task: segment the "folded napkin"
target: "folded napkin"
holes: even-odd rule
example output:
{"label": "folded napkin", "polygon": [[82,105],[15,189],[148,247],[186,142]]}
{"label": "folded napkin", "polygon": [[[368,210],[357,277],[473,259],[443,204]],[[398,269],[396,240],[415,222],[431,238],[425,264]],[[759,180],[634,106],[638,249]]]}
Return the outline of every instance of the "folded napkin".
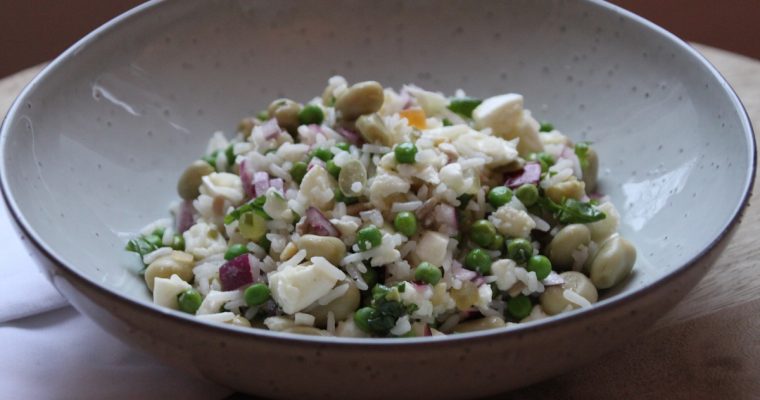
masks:
{"label": "folded napkin", "polygon": [[161,399],[172,398],[195,399],[220,399],[230,395],[232,391],[163,365],[151,356],[130,347],[109,335],[91,321],[74,310],[47,280],[28,255],[12,226],[4,206],[0,204],[0,241],[3,245],[3,261],[0,265],[0,335],[0,399]]}

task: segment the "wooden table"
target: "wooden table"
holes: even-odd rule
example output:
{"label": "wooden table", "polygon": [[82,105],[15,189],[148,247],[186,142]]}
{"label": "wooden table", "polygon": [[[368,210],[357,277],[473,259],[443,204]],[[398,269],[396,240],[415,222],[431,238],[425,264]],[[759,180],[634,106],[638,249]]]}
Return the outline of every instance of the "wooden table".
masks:
{"label": "wooden table", "polygon": [[[523,399],[760,399],[760,268],[760,205],[750,205],[731,243],[704,279],[680,304],[637,340],[591,365],[549,381],[511,393],[510,398]],[[695,45],[724,75],[743,101],[755,126],[760,132],[760,61],[701,45]],[[28,81],[41,69],[41,64],[0,80],[0,115],[4,115],[13,100]]]}

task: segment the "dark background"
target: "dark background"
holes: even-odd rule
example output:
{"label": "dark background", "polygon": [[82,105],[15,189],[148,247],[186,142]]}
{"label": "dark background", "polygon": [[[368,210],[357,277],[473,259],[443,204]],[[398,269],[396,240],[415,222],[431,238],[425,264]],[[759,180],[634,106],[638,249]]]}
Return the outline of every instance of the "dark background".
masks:
{"label": "dark background", "polygon": [[[0,0],[0,78],[28,67],[53,58],[84,35],[113,17],[142,2],[137,0]],[[630,10],[664,27],[684,39],[710,45],[760,59],[760,0],[612,0],[612,2]]]}

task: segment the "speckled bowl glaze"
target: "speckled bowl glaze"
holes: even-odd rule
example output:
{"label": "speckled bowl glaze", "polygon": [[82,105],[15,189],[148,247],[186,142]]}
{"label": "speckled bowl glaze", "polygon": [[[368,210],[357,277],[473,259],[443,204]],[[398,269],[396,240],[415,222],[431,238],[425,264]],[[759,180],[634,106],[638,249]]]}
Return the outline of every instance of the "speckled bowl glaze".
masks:
{"label": "speckled bowl glaze", "polygon": [[[383,2],[193,1],[147,3],[96,30],[48,66],[18,98],[2,127],[2,189],[12,214],[35,256],[57,288],[79,309],[114,335],[159,356],[168,363],[238,390],[271,397],[394,398],[456,398],[492,395],[569,371],[628,342],[675,304],[698,281],[726,243],[748,197],[755,168],[755,148],[749,120],[735,94],[720,75],[688,45],[654,25],[609,4],[593,1],[387,1]],[[272,98],[285,96],[304,101],[321,92],[328,77],[340,73],[352,81],[374,79],[393,88],[411,82],[450,94],[460,86],[476,97],[515,91],[524,94],[528,108],[575,139],[593,141],[601,157],[601,189],[613,197],[622,214],[621,232],[636,244],[639,256],[634,275],[592,308],[517,327],[441,338],[359,340],[307,337],[204,323],[181,313],[152,306],[134,256],[123,251],[126,237],[148,222],[166,215],[180,171],[202,152],[212,130],[232,131],[239,118],[264,108]]]}

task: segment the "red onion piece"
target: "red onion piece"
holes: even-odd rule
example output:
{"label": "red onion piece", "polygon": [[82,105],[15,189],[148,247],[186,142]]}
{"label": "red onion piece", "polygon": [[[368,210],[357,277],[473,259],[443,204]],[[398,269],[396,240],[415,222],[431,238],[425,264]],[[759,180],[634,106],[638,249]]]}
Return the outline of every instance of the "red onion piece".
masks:
{"label": "red onion piece", "polygon": [[462,281],[469,281],[474,279],[479,275],[474,271],[466,269],[458,262],[454,261],[452,264],[452,272],[454,277]]}
{"label": "red onion piece", "polygon": [[320,236],[326,236],[339,237],[339,233],[335,227],[330,222],[318,209],[312,206],[307,209],[305,214],[307,227],[310,233]]}
{"label": "red onion piece", "polygon": [[485,279],[483,276],[479,275],[472,280],[472,281],[478,288],[484,284],[485,284]]}
{"label": "red onion piece", "polygon": [[432,332],[430,327],[427,323],[424,325],[423,336],[432,336]]}
{"label": "red onion piece", "polygon": [[350,143],[360,148],[364,142],[363,138],[357,133],[341,127],[340,127],[335,131],[342,136]]}
{"label": "red onion piece", "polygon": [[536,184],[540,181],[541,171],[541,165],[537,162],[529,162],[524,165],[523,169],[509,174],[505,182],[505,186],[513,189],[521,186],[525,184]]}
{"label": "red onion piece", "polygon": [[249,165],[248,161],[244,158],[240,164],[239,173],[242,184],[243,190],[247,197],[255,197],[255,191],[253,185],[253,172]]}
{"label": "red onion piece", "polygon": [[560,285],[564,284],[564,280],[560,275],[553,271],[551,271],[551,272],[546,278],[542,280],[542,284],[545,286],[553,286]]}
{"label": "red onion piece", "polygon": [[269,182],[269,186],[274,188],[284,195],[284,181],[280,178],[274,178],[276,179],[271,179]]}
{"label": "red onion piece", "polygon": [[324,168],[326,167],[326,163],[322,160],[316,157],[313,157],[307,166],[307,171],[311,170],[314,167],[318,165]]}
{"label": "red onion piece", "polygon": [[223,292],[226,291],[234,290],[242,286],[252,283],[253,279],[249,258],[249,254],[243,254],[230,260],[220,267],[219,272],[219,276]]}
{"label": "red onion piece", "polygon": [[256,197],[264,195],[269,187],[269,175],[265,172],[255,172],[253,176],[253,184],[255,195]]}
{"label": "red onion piece", "polygon": [[271,140],[277,138],[282,133],[276,121],[277,120],[273,118],[261,125],[261,132],[263,137],[267,140]]}
{"label": "red onion piece", "polygon": [[571,159],[576,156],[574,151],[571,147],[564,146],[560,154],[560,158],[564,158]]}
{"label": "red onion piece", "polygon": [[177,217],[177,232],[181,234],[193,226],[194,222],[194,208],[191,200],[184,200],[180,205]]}

